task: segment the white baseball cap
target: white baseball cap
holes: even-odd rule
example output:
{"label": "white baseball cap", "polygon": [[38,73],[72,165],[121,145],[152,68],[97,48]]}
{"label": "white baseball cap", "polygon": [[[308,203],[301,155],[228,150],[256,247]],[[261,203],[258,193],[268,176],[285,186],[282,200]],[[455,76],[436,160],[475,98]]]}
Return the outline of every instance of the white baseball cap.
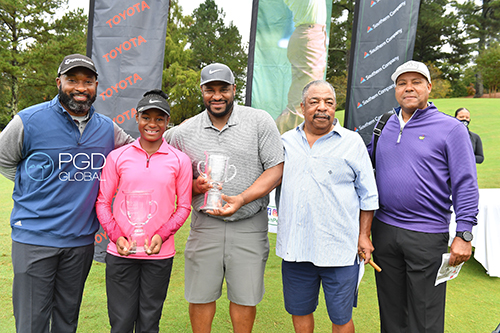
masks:
{"label": "white baseball cap", "polygon": [[395,72],[391,75],[391,79],[396,83],[397,78],[402,74],[405,73],[410,72],[414,72],[422,74],[428,81],[430,84],[431,82],[431,76],[429,70],[425,64],[421,62],[410,60],[403,64],[398,67]]}

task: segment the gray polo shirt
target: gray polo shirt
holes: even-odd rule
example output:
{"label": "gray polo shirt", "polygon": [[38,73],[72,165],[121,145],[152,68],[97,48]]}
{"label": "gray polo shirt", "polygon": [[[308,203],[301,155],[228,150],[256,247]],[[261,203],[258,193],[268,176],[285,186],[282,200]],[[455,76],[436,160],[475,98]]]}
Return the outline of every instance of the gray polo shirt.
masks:
{"label": "gray polo shirt", "polygon": [[[229,196],[238,195],[251,186],[264,170],[275,166],[284,161],[284,152],[279,132],[273,119],[267,112],[249,107],[240,106],[235,104],[227,123],[222,130],[217,129],[212,123],[206,110],[177,127],[172,134],[170,144],[188,155],[192,161],[193,175],[195,179],[200,175],[197,169],[198,161],[205,161],[205,152],[217,151],[229,155],[229,165],[235,165],[237,172],[236,177],[230,181],[224,183],[222,192]],[[242,206],[236,213],[229,217],[215,217],[229,221],[234,221],[251,217],[261,210],[266,208],[269,202],[268,195]],[[193,197],[192,205],[197,211],[204,204],[204,193]],[[233,172],[232,168],[228,171]]]}

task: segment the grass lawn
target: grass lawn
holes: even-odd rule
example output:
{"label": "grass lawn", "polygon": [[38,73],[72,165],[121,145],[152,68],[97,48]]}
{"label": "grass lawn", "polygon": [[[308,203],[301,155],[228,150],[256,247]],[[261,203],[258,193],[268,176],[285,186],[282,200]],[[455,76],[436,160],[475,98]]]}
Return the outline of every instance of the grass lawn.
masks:
{"label": "grass lawn", "polygon": [[[445,332],[491,332],[500,322],[500,279],[489,277],[479,263],[472,258],[463,267],[458,278],[448,283]],[[498,149],[493,144],[499,140],[500,110],[500,99],[445,99],[433,101],[440,110],[451,114],[459,107],[467,107],[472,114],[471,130],[479,134],[482,138],[485,151],[485,162],[478,166],[479,187],[483,188],[500,186]],[[263,300],[258,306],[254,332],[293,332],[291,319],[284,309],[281,282],[280,259],[275,254],[276,234],[269,234],[271,250],[265,273],[266,293]],[[4,309],[0,314],[0,332],[15,332],[14,318],[12,312],[11,288],[13,275],[10,254],[11,247],[9,217],[12,206],[11,196],[13,183],[0,176],[0,256],[0,308]],[[176,236],[176,245],[177,251],[168,294],[160,324],[160,332],[190,332],[188,305],[183,296],[183,268],[184,264],[183,249],[189,230],[189,220],[180,230]],[[107,316],[104,271],[105,265],[95,261],[85,287],[78,332],[103,332],[110,331]],[[368,333],[379,331],[379,320],[373,269],[368,265],[361,285],[357,307],[354,311],[354,321],[357,332]],[[228,313],[228,303],[225,292],[217,304],[218,308],[212,332],[232,332],[231,325]],[[324,300],[320,299],[320,303],[316,313],[316,332],[331,332],[331,325],[327,315]],[[336,117],[343,118],[343,112],[338,112]]]}

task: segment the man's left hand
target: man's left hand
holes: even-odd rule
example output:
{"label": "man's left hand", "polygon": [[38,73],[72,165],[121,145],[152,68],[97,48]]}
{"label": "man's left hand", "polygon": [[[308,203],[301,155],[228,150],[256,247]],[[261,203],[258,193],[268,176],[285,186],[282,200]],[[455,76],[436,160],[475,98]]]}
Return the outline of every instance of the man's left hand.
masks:
{"label": "man's left hand", "polygon": [[211,215],[218,216],[231,216],[237,211],[245,204],[244,201],[243,197],[241,195],[233,196],[229,196],[222,194],[222,199],[227,202],[224,206],[218,209],[211,210],[207,210],[207,213]]}
{"label": "man's left hand", "polygon": [[467,242],[459,237],[455,237],[451,246],[449,262],[450,266],[456,266],[468,260],[472,253],[472,246],[471,242]]}

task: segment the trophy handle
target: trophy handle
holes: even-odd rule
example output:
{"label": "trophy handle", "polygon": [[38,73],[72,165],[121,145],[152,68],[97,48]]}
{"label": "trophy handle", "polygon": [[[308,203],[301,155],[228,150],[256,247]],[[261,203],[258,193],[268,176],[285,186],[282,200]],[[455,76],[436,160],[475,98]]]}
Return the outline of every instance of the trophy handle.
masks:
{"label": "trophy handle", "polygon": [[234,173],[228,180],[227,176],[225,181],[227,182],[231,181],[236,175],[237,173],[236,167],[233,165],[229,165],[228,170],[228,174],[229,172],[229,170],[232,168],[234,168]]}
{"label": "trophy handle", "polygon": [[151,200],[150,203],[154,208],[152,212],[151,211],[149,215],[148,216],[148,221],[147,219],[146,223],[149,222],[150,219],[155,215],[156,215],[156,214],[158,210],[158,205],[156,201],[155,200]]}
{"label": "trophy handle", "polygon": [[203,178],[207,178],[207,175],[203,172],[201,171],[201,167],[200,167],[202,163],[205,164],[205,161],[199,161],[199,163],[197,165],[197,169],[199,173]]}
{"label": "trophy handle", "polygon": [[128,218],[128,216],[126,212],[126,210],[124,206],[125,206],[125,201],[124,199],[121,203],[120,208],[121,213],[124,215]]}

